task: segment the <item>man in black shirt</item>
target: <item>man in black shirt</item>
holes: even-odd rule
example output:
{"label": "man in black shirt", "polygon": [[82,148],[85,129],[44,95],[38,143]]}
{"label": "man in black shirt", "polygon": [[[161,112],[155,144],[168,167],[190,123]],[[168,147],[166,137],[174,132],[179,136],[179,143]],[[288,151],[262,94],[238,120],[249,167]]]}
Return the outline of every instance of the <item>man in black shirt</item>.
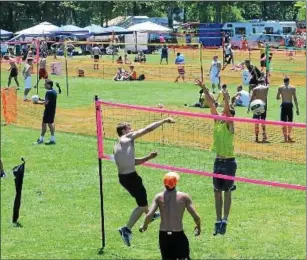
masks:
{"label": "man in black shirt", "polygon": [[262,76],[260,71],[256,66],[252,65],[251,66],[250,60],[245,60],[245,64],[251,76],[251,78],[249,84],[249,93],[256,87],[258,83],[258,79]]}
{"label": "man in black shirt", "polygon": [[[56,110],[57,93],[53,88],[53,81],[49,79],[46,79],[45,84],[46,92],[44,101],[42,98],[37,104],[41,104],[45,105],[45,108],[43,116],[42,129],[40,138],[34,143],[36,144],[40,144],[44,143],[44,136],[47,130],[47,123],[51,133],[51,137],[49,141],[44,144],[49,145],[55,144],[55,138],[54,133],[55,135],[54,121]],[[57,83],[57,87],[59,88],[59,93],[61,93],[61,89]]]}
{"label": "man in black shirt", "polygon": [[168,64],[168,49],[167,45],[164,45],[162,48],[161,54],[161,58],[160,63],[161,64],[163,59],[166,59],[166,63]]}

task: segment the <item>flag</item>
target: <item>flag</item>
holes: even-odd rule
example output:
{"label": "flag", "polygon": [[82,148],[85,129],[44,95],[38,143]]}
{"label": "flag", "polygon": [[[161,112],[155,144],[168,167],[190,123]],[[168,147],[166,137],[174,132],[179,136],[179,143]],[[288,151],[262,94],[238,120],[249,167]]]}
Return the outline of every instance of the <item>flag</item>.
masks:
{"label": "flag", "polygon": [[19,217],[19,213],[21,202],[21,198],[23,181],[25,168],[25,161],[22,157],[21,159],[23,162],[23,163],[13,168],[13,173],[15,177],[15,186],[16,192],[13,210],[13,216],[12,221],[13,223],[17,223]]}

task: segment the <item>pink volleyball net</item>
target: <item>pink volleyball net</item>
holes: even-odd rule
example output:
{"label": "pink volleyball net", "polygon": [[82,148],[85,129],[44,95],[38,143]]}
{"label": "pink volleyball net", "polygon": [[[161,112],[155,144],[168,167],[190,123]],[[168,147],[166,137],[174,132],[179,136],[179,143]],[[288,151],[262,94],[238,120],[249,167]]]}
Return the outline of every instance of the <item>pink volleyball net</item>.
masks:
{"label": "pink volleyball net", "polygon": [[[141,138],[136,140],[135,144],[136,156],[141,157],[153,151],[157,151],[158,155],[154,160],[144,164],[144,166],[170,171],[227,179],[233,179],[239,182],[298,190],[306,190],[306,125],[299,123],[289,123],[270,121],[262,121],[245,118],[232,118],[235,124],[235,151],[238,167],[236,177],[212,174],[215,155],[211,150],[213,139],[214,120],[225,120],[230,118],[186,111],[176,111],[158,108],[114,103],[97,100],[96,105],[96,115],[98,150],[98,158],[113,161],[112,153],[113,147],[117,140],[116,126],[121,122],[129,122],[133,129],[140,129],[154,122],[171,116],[177,122],[174,124],[166,124]],[[257,123],[266,124],[268,143],[256,143],[254,139],[254,128]],[[292,142],[285,142],[282,127],[291,127]]]}

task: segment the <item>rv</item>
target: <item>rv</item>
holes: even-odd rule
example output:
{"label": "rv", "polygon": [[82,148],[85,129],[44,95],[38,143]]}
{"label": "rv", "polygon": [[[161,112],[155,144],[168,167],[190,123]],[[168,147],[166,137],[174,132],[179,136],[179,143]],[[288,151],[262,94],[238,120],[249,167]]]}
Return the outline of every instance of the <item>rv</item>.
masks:
{"label": "rv", "polygon": [[253,20],[249,22],[243,22],[225,23],[223,27],[223,30],[229,32],[230,36],[241,35],[250,36],[254,34],[269,34],[288,35],[296,33],[297,28],[296,23],[297,22],[290,22],[292,21],[287,22],[277,21],[267,21]]}

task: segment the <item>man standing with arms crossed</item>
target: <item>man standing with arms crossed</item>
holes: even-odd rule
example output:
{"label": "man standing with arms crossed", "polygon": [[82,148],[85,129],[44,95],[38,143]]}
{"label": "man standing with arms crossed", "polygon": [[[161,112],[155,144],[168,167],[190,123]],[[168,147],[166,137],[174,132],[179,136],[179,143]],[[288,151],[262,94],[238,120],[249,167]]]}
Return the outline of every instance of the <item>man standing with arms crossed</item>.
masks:
{"label": "man standing with arms crossed", "polygon": [[140,230],[142,232],[146,231],[157,209],[159,208],[161,216],[160,230],[159,235],[159,242],[162,259],[190,259],[190,253],[189,242],[183,230],[183,215],[186,208],[193,218],[196,225],[194,233],[197,237],[201,232],[201,223],[200,218],[193,205],[191,197],[187,194],[176,190],[176,186],[180,176],[174,172],[170,172],[165,175],[163,180],[166,190],[156,195],[154,199],[150,210],[146,216],[144,223]]}
{"label": "man standing with arms crossed", "polygon": [[[137,206],[133,211],[126,226],[119,228],[119,232],[125,244],[130,247],[132,229],[135,224],[144,213],[148,214],[148,207],[147,194],[141,178],[137,173],[135,167],[136,165],[140,165],[156,157],[158,152],[153,152],[148,156],[141,158],[135,158],[134,140],[143,136],[153,131],[165,123],[174,123],[175,121],[171,118],[167,118],[153,123],[140,130],[133,131],[129,123],[120,123],[116,129],[120,140],[115,144],[113,152],[115,161],[118,169],[119,181],[122,186],[129,192],[131,196],[135,198]],[[153,220],[159,217],[159,213],[155,213]]]}
{"label": "man standing with arms crossed", "polygon": [[[269,85],[265,86],[264,83],[264,78],[261,78],[259,80],[258,79],[259,85],[252,90],[250,102],[249,104],[247,113],[249,113],[250,109],[250,105],[252,101],[258,99],[262,100],[265,104],[265,112],[259,115],[253,115],[253,119],[262,120],[266,120],[267,112],[267,99],[269,87]],[[264,143],[267,142],[266,126],[265,124],[261,124],[262,126],[263,134],[262,132],[263,138],[262,142]],[[259,143],[259,124],[255,124],[255,142]]]}
{"label": "man standing with arms crossed", "polygon": [[[231,120],[214,120],[214,133],[213,138],[214,142],[212,148],[212,150],[216,152],[216,158],[214,164],[214,174],[218,174],[235,177],[237,166],[234,153],[234,124]],[[234,184],[234,180],[228,180],[214,177],[213,179],[216,214],[216,221],[213,235],[219,234],[224,235],[226,232],[227,223],[231,205],[231,192],[237,189]],[[214,102],[211,97],[208,89],[201,81],[197,80],[196,84],[200,86],[204,91],[207,100],[210,105],[211,115],[219,115]],[[229,106],[229,95],[224,91],[224,108],[221,116],[234,117],[235,115],[235,110]],[[222,219],[223,198],[222,194],[224,191],[224,215]]]}
{"label": "man standing with arms crossed", "polygon": [[[296,114],[299,115],[299,110],[297,98],[296,94],[296,90],[293,86],[289,85],[290,81],[289,77],[285,77],[284,80],[284,85],[280,86],[278,89],[277,95],[276,97],[279,101],[281,97],[282,99],[280,119],[280,120],[286,122],[293,122],[293,101],[294,101],[296,108]],[[287,142],[293,142],[292,138],[291,137],[291,131],[292,127],[288,126],[283,126],[282,131],[283,129],[284,141]]]}

